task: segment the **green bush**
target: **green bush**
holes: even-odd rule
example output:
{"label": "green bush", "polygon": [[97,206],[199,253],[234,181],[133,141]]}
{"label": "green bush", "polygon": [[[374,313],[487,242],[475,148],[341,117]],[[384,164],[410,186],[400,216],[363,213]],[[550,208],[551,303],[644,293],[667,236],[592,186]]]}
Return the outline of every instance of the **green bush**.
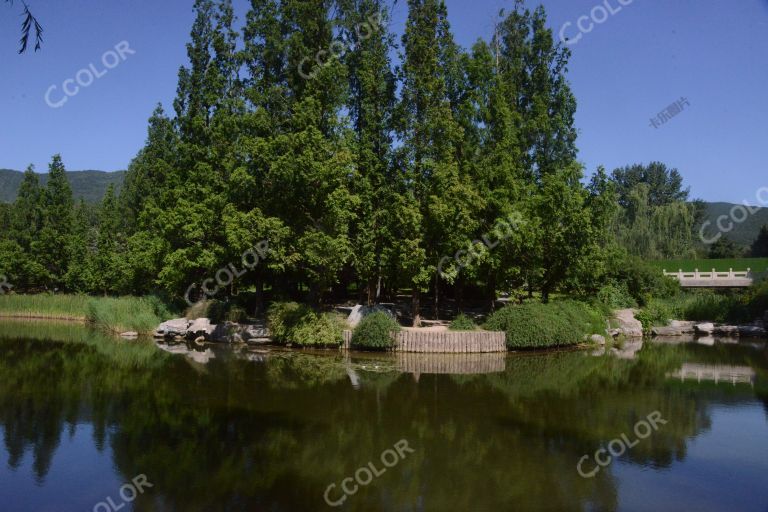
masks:
{"label": "green bush", "polygon": [[313,314],[304,317],[300,323],[293,331],[291,335],[291,342],[303,347],[337,347],[341,345],[343,341],[343,331],[346,327],[346,322],[340,315],[333,313],[325,313],[318,315]]}
{"label": "green bush", "polygon": [[395,343],[394,334],[400,330],[400,326],[395,319],[383,312],[376,312],[369,315],[365,316],[354,330],[351,341],[352,348],[364,350],[389,350],[393,348]]}
{"label": "green bush", "polygon": [[687,297],[682,306],[682,318],[686,320],[703,321],[710,321],[720,323],[726,322],[734,316],[735,309],[738,307],[738,301],[732,296],[709,293],[698,293],[691,296]]}
{"label": "green bush", "polygon": [[669,302],[651,299],[639,312],[635,313],[635,318],[641,322],[645,331],[649,330],[655,326],[664,326],[668,325],[669,321],[676,316],[681,316],[675,314],[676,308],[672,307]]}
{"label": "green bush", "polygon": [[533,303],[506,306],[490,316],[485,326],[488,330],[505,332],[507,347],[511,349],[548,348],[580,344],[587,335],[605,332],[605,321],[601,313],[594,308],[582,302],[566,300],[547,304]]}
{"label": "green bush", "polygon": [[670,298],[680,294],[679,282],[673,278],[665,276],[660,270],[638,257],[630,256],[618,259],[611,273],[614,280],[624,286],[631,297],[642,307],[655,298]]}
{"label": "green bush", "polygon": [[302,324],[311,320],[315,315],[312,309],[305,305],[294,302],[278,302],[271,305],[267,313],[267,325],[270,331],[271,336],[276,343],[285,344],[292,342],[294,330]]}
{"label": "green bush", "polygon": [[626,283],[609,283],[601,288],[597,294],[598,301],[610,309],[621,309],[637,307],[637,301],[630,295],[628,287]]}
{"label": "green bush", "polygon": [[449,329],[453,331],[471,331],[476,330],[477,327],[472,318],[462,313],[456,316],[449,326]]}

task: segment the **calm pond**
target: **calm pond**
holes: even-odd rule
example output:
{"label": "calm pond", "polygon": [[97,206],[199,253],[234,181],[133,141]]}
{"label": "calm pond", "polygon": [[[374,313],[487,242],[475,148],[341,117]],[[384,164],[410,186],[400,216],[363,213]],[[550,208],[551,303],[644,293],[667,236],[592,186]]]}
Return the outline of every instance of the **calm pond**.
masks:
{"label": "calm pond", "polygon": [[473,356],[343,356],[333,352],[312,354],[262,349],[159,347],[151,342],[118,342],[75,324],[7,322],[0,323],[0,426],[0,510],[7,511],[367,511],[516,511],[541,510],[756,511],[768,511],[768,351],[764,342],[628,343],[621,350]]}

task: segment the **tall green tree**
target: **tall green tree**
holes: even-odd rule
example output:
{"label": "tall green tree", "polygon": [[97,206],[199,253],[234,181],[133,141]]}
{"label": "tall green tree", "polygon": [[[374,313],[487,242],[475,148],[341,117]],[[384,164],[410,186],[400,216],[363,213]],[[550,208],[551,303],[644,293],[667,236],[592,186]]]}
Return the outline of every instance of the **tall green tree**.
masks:
{"label": "tall green tree", "polygon": [[64,288],[64,277],[68,269],[69,261],[69,254],[68,250],[73,226],[74,201],[70,185],[66,176],[66,170],[60,155],[56,154],[49,165],[48,182],[42,196],[42,227],[37,241],[33,242],[31,248],[33,252],[39,255],[39,261],[47,271],[46,286],[50,289],[55,290]]}
{"label": "tall green tree", "polygon": [[764,225],[760,230],[757,238],[751,247],[751,253],[753,257],[768,257],[768,225]]}

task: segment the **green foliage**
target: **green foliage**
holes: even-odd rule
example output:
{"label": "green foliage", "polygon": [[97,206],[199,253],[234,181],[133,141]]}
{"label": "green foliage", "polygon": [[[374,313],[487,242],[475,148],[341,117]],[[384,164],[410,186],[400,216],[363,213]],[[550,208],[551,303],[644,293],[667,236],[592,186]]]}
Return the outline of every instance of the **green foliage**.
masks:
{"label": "green foliage", "polygon": [[640,311],[635,314],[635,318],[641,322],[645,331],[649,330],[655,326],[666,326],[676,316],[674,310],[667,301],[655,299],[650,299]]}
{"label": "green foliage", "polygon": [[119,298],[95,298],[88,301],[86,318],[98,328],[105,331],[117,333],[133,331],[143,334],[147,334],[153,332],[161,322],[171,317],[170,312],[159,299],[151,297],[143,298],[127,297]]}
{"label": "green foliage", "polygon": [[718,259],[737,258],[745,253],[745,249],[736,245],[732,240],[725,236],[723,236],[711,245],[708,252],[708,258],[713,259]]}
{"label": "green foliage", "polygon": [[294,338],[294,331],[302,324],[311,321],[315,316],[314,311],[308,306],[294,302],[276,302],[271,305],[267,313],[267,325],[270,331],[272,338],[276,343],[285,344],[292,342]]}
{"label": "green foliage", "polygon": [[88,312],[89,297],[82,295],[63,295],[45,294],[29,295],[12,294],[8,295],[0,295],[0,316],[57,319],[74,319],[85,320]]}
{"label": "green foliage", "polygon": [[653,298],[668,298],[677,295],[680,291],[679,282],[673,278],[667,277],[655,267],[650,265],[639,257],[630,256],[618,260],[613,263],[613,267],[610,272],[612,278],[626,288],[629,294],[641,307]]}
{"label": "green foliage", "polygon": [[613,282],[604,286],[598,291],[597,296],[598,302],[611,309],[617,309],[632,308],[637,306],[637,302],[631,295],[626,282],[617,283]]}
{"label": "green foliage", "polygon": [[477,326],[471,317],[462,313],[461,313],[455,317],[449,326],[449,329],[455,331],[472,331],[477,329]]}
{"label": "green foliage", "polygon": [[381,312],[376,312],[364,317],[353,331],[351,342],[351,347],[355,349],[376,351],[389,350],[393,348],[395,343],[394,335],[402,329],[397,321],[385,313]]}
{"label": "green foliage", "polygon": [[605,320],[600,312],[585,303],[574,301],[556,301],[548,304],[532,303],[507,306],[497,311],[489,317],[484,327],[490,331],[505,331],[507,347],[512,350],[549,348],[575,345],[583,342],[585,337],[591,334],[605,333]]}
{"label": "green foliage", "polygon": [[761,257],[763,258],[768,257],[768,224],[762,226],[759,233],[757,237],[753,243],[750,250],[752,257]]}
{"label": "green foliage", "polygon": [[297,345],[303,347],[339,347],[343,341],[342,331],[346,328],[346,322],[344,318],[334,313],[310,314],[303,318],[301,322],[294,328],[291,337],[291,341]]}

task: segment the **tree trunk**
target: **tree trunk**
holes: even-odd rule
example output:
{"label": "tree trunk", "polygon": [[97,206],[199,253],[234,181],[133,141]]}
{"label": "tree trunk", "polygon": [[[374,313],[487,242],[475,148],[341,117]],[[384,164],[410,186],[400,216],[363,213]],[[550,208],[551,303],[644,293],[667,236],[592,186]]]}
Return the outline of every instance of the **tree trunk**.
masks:
{"label": "tree trunk", "polygon": [[457,314],[462,312],[464,304],[463,303],[463,281],[461,277],[458,277],[456,282],[455,289],[455,300],[456,304]]}
{"label": "tree trunk", "polygon": [[254,312],[256,317],[260,317],[264,311],[264,283],[262,279],[257,279],[255,286],[255,303]]}
{"label": "tree trunk", "polygon": [[495,311],[496,293],[496,277],[494,274],[490,274],[487,289],[488,297],[490,301],[490,311]]}
{"label": "tree trunk", "polygon": [[420,302],[420,291],[414,287],[412,294],[412,307],[413,327],[421,327]]}
{"label": "tree trunk", "polygon": [[439,277],[439,273],[435,274],[434,309],[434,319],[439,321],[439,288],[440,284]]}

